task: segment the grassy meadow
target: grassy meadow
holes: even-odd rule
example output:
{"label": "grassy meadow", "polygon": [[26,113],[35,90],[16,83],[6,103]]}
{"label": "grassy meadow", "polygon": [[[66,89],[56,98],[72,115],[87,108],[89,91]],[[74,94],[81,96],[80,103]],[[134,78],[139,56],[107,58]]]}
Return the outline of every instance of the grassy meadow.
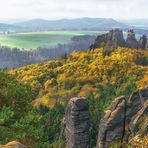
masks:
{"label": "grassy meadow", "polygon": [[97,31],[50,31],[48,32],[38,32],[20,33],[12,34],[0,35],[0,45],[4,46],[15,47],[22,49],[36,49],[37,47],[44,46],[51,46],[59,44],[62,44],[70,42],[70,41],[73,36],[86,35],[97,35],[103,32]]}

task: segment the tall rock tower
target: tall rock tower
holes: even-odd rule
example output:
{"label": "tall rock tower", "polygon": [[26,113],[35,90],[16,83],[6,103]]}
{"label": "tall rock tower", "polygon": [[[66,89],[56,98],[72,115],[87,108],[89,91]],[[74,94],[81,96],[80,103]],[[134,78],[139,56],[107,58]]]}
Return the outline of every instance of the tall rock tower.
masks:
{"label": "tall rock tower", "polygon": [[145,34],[141,37],[140,38],[139,43],[139,47],[137,48],[142,49],[147,49],[146,45],[147,47],[147,36]]}
{"label": "tall rock tower", "polygon": [[137,49],[138,49],[138,41],[136,39],[134,30],[130,29],[132,30],[128,30],[128,33],[126,43],[128,48]]}
{"label": "tall rock tower", "polygon": [[90,136],[89,131],[90,123],[89,108],[87,100],[83,99],[85,98],[77,97],[79,98],[74,98],[70,99],[69,103],[68,104],[65,117],[66,129],[65,128],[66,134],[66,139],[67,143],[66,147],[69,148],[90,148],[89,141]]}
{"label": "tall rock tower", "polygon": [[118,29],[113,29],[108,32],[109,33],[103,34],[98,36],[95,42],[95,43],[90,46],[90,49],[100,48],[105,46],[112,47],[119,47],[117,46],[124,47],[125,45],[125,41],[123,37],[123,33],[122,30]]}

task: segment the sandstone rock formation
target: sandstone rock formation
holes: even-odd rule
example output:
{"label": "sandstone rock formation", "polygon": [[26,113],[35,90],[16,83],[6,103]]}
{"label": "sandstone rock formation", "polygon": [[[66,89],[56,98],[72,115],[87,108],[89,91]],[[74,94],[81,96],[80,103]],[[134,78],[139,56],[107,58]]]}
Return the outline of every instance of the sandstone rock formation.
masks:
{"label": "sandstone rock formation", "polygon": [[120,97],[116,99],[115,100],[110,107],[105,113],[105,114],[100,123],[99,130],[100,128],[99,132],[97,148],[107,148],[113,144],[113,143],[120,142],[122,141],[124,130],[125,110],[125,99],[124,97]]}
{"label": "sandstone rock formation", "polygon": [[92,44],[90,48],[92,49],[99,48],[103,46],[110,46],[108,47],[112,46],[114,47],[121,46],[125,46],[125,41],[123,37],[123,33],[122,30],[116,29],[112,29],[114,30],[108,31],[110,32],[99,36],[98,36],[94,44],[93,45]]}
{"label": "sandstone rock formation", "polygon": [[79,97],[81,98],[73,98],[69,101],[66,112],[65,117],[66,126],[65,130],[66,134],[67,146],[65,147],[70,148],[89,148],[89,132],[90,120],[88,104],[87,100],[84,100],[86,99]]}
{"label": "sandstone rock formation", "polygon": [[103,34],[99,36],[98,36],[95,41],[95,43],[90,46],[90,49],[100,48],[106,44],[107,42],[107,34]]}
{"label": "sandstone rock formation", "polygon": [[[148,112],[148,85],[147,87],[139,89],[135,92],[132,95],[129,100],[129,101],[126,106],[126,114],[125,129],[124,137],[125,141],[128,141],[129,138],[136,135],[140,130],[142,132],[139,134],[143,134],[148,132],[148,118],[147,116]],[[140,127],[140,124],[147,124],[142,126],[144,127]],[[146,122],[147,122],[147,123],[143,123]]]}
{"label": "sandstone rock formation", "polygon": [[124,46],[125,44],[124,37],[123,39],[123,34],[122,30],[116,29],[114,29],[110,31],[107,36],[107,44],[110,46],[116,46],[114,47],[120,46]]}
{"label": "sandstone rock formation", "polygon": [[27,148],[27,147],[19,142],[15,141],[11,141],[13,142],[9,142],[8,144],[4,145],[0,145],[0,148]]}
{"label": "sandstone rock formation", "polygon": [[[99,127],[98,139],[96,148],[108,148],[111,146],[117,146],[116,143],[120,147],[123,143],[126,144],[132,141],[133,138],[138,135],[143,136],[148,134],[148,86],[139,89],[133,93],[129,99],[122,96],[118,98],[116,98],[105,113],[100,122]],[[90,120],[88,108],[88,103],[86,99],[79,97],[81,98],[73,98],[69,101],[66,112],[65,117],[64,123],[64,127],[66,135],[67,144],[67,148],[88,148],[90,147],[89,142],[89,136]]]}
{"label": "sandstone rock formation", "polygon": [[129,30],[128,33],[127,37],[126,44],[128,48],[138,49],[138,41],[136,39],[135,35],[134,30]]}
{"label": "sandstone rock formation", "polygon": [[138,134],[143,136],[148,134],[148,86],[137,90],[137,91],[132,94],[128,102],[126,104],[124,97],[117,98],[112,104],[108,110],[106,111],[104,116],[101,120],[100,124],[99,129],[98,141],[97,148],[107,148],[112,145],[116,143],[128,143],[132,138]]}
{"label": "sandstone rock formation", "polygon": [[144,34],[140,39],[138,44],[139,44],[138,48],[141,49],[147,49],[147,36]]}
{"label": "sandstone rock formation", "polygon": [[102,48],[107,47],[108,49],[112,47],[115,48],[119,46],[122,47],[126,47],[134,49],[148,49],[148,40],[146,36],[147,35],[143,35],[138,42],[135,36],[134,30],[132,30],[132,29],[128,31],[127,36],[126,42],[124,39],[122,30],[118,29],[114,29],[112,30],[105,34],[100,35],[96,38],[95,43],[90,46],[90,50],[91,49],[99,48],[104,47]]}

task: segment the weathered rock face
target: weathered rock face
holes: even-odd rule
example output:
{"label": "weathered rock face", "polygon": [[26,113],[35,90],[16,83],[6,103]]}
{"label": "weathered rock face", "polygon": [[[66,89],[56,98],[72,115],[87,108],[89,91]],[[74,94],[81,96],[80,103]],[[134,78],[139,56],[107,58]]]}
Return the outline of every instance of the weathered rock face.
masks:
{"label": "weathered rock face", "polygon": [[0,145],[0,148],[27,148],[27,147],[19,142],[15,141],[11,141],[13,142],[9,142],[8,144],[4,145]]}
{"label": "weathered rock face", "polygon": [[123,37],[123,33],[122,30],[116,29],[114,29],[112,30],[105,34],[99,35],[95,41],[95,43],[90,46],[90,49],[100,48],[103,47],[107,47],[109,49],[111,47],[115,48],[119,46],[122,47],[126,47],[134,49],[148,49],[148,41],[146,35],[143,35],[138,42],[135,36],[134,30],[129,30],[127,34],[127,37],[126,42]]}
{"label": "weathered rock face", "polygon": [[137,47],[140,49],[147,49],[146,45],[147,47],[147,37],[148,36],[144,35],[140,38],[139,42],[139,46]]}
{"label": "weathered rock face", "polygon": [[117,47],[118,46],[122,46],[122,48],[125,44],[124,37],[123,39],[123,34],[122,30],[116,29],[114,29],[110,31],[107,36],[107,43],[109,46],[113,46]]}
{"label": "weathered rock face", "polygon": [[[105,113],[100,122],[99,129],[98,139],[96,148],[107,148],[116,144],[120,147],[121,143],[128,143],[132,141],[130,140],[137,135],[143,136],[148,134],[148,86],[145,87],[140,89],[139,89],[132,94],[130,98],[126,101],[125,97],[122,96],[114,100],[113,102]],[[88,148],[90,147],[89,142],[89,136],[90,120],[88,108],[88,101],[83,98],[73,98],[69,101],[65,117],[64,128],[66,133],[67,147],[68,148]]]}
{"label": "weathered rock face", "polygon": [[100,48],[106,44],[107,42],[107,34],[103,34],[99,36],[98,36],[95,41],[95,43],[90,46],[90,49]]}
{"label": "weathered rock face", "polygon": [[[146,135],[144,134],[148,133],[148,119],[147,121],[148,113],[148,99],[143,105],[143,107],[138,111],[136,115],[134,115],[134,116],[129,124],[130,130],[132,135],[136,135],[136,133],[139,133],[140,135],[139,130],[142,134]],[[140,127],[140,126],[141,123],[141,126],[144,126],[142,127]]]}
{"label": "weathered rock face", "polygon": [[113,144],[117,142],[121,142],[123,137],[124,129],[125,111],[125,98],[123,97],[122,97],[115,99],[115,100],[110,107],[105,113],[105,114],[100,123],[99,130],[98,141],[97,148],[107,148]]}
{"label": "weathered rock face", "polygon": [[108,31],[110,32],[99,36],[98,36],[94,44],[90,46],[92,47],[89,48],[93,49],[98,48],[105,46],[110,46],[108,47],[115,46],[113,47],[121,46],[121,47],[125,46],[125,41],[123,37],[123,33],[122,30],[116,29],[112,29],[114,30]]}
{"label": "weathered rock face", "polygon": [[130,30],[129,29],[127,38],[126,43],[128,48],[138,49],[138,41],[136,39],[135,34],[133,30]]}
{"label": "weathered rock face", "polygon": [[[124,135],[124,140],[127,141],[128,141],[129,137],[133,136],[141,130],[141,133],[139,134],[144,134],[148,132],[148,123],[142,123],[143,122],[148,122],[148,115],[147,117],[148,109],[148,87],[143,88],[139,89],[135,92],[134,92],[130,98],[128,103],[127,104],[126,111],[126,115],[125,130],[126,128]],[[147,124],[142,126],[144,127],[140,127],[140,124]]]}
{"label": "weathered rock face", "polygon": [[67,146],[65,147],[70,148],[89,148],[89,131],[90,123],[89,108],[87,100],[86,100],[83,98],[72,98],[69,102],[67,108],[65,116],[65,120],[66,126],[65,130],[66,134]]}
{"label": "weathered rock face", "polygon": [[132,94],[128,102],[126,104],[124,97],[117,98],[112,104],[108,110],[106,111],[104,116],[101,120],[100,124],[99,129],[98,141],[97,148],[107,148],[111,145],[113,144],[122,142],[127,143],[135,136],[138,134],[143,136],[148,134],[148,86],[137,90],[137,91]]}

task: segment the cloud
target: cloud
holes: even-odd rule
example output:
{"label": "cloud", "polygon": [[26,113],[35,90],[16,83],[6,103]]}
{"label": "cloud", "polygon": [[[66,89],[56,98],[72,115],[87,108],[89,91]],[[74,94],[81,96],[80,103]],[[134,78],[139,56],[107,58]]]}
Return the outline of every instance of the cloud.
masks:
{"label": "cloud", "polygon": [[87,17],[98,17],[117,18],[121,18],[125,19],[134,18],[145,18],[147,17],[148,9],[147,11],[148,1],[146,0],[96,0],[0,0],[0,19],[4,19],[9,18],[9,19],[24,18],[49,18],[53,19],[60,18],[66,18]]}

